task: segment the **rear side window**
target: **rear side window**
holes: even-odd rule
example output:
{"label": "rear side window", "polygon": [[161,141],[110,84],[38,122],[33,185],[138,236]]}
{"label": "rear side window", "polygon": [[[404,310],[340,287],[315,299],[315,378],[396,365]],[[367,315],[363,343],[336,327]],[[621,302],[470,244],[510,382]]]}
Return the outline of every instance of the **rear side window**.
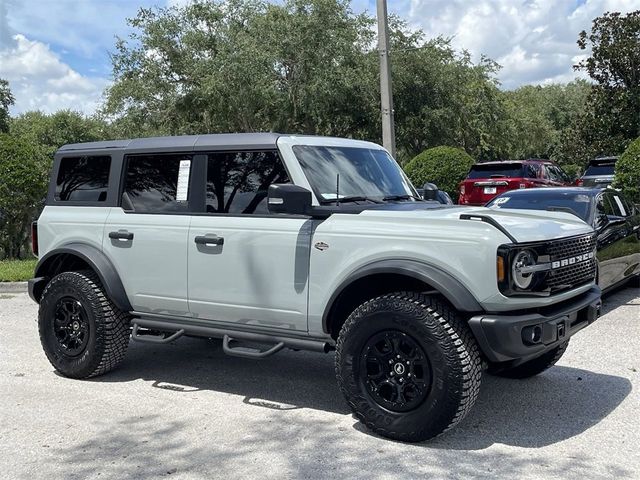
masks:
{"label": "rear side window", "polygon": [[156,213],[187,212],[189,208],[188,200],[189,194],[188,190],[192,159],[192,155],[176,154],[169,155],[145,155],[128,157],[122,201],[122,207],[126,210],[138,213]]}
{"label": "rear side window", "polygon": [[528,178],[539,178],[540,176],[540,165],[536,164],[527,164],[523,166],[523,169],[524,173],[523,177]]}
{"label": "rear side window", "polygon": [[111,162],[111,156],[83,156],[79,157],[66,157],[61,160],[56,182],[55,199],[61,201],[102,202],[106,200],[107,196],[109,173]]}
{"label": "rear side window", "polygon": [[506,163],[504,164],[491,164],[489,165],[477,164],[472,167],[467,177],[468,179],[487,178],[501,178],[516,177],[520,178],[524,176],[522,163]]}
{"label": "rear side window", "polygon": [[268,188],[271,184],[282,183],[290,183],[290,179],[276,151],[265,151],[263,152],[228,152],[212,153],[208,155],[207,168],[206,197],[206,211],[210,213],[253,214],[269,214],[267,203]]}

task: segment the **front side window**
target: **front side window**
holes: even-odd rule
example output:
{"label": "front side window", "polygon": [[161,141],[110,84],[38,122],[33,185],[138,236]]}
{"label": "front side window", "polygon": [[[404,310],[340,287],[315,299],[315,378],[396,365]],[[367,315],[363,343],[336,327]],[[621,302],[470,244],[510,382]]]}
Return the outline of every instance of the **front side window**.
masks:
{"label": "front side window", "polygon": [[188,200],[189,196],[188,188],[192,159],[191,155],[177,154],[169,155],[144,155],[128,157],[122,203],[123,208],[138,213],[158,213],[185,212],[189,210]]}
{"label": "front side window", "polygon": [[381,201],[388,197],[403,196],[414,197],[418,195],[394,159],[385,150],[353,147],[339,147],[296,145],[293,150],[320,202],[335,202],[337,198],[341,200],[350,197],[365,197],[374,201]]}
{"label": "front side window", "polygon": [[56,183],[55,198],[58,201],[70,201],[101,202],[106,200],[107,196],[108,183],[111,160],[111,156],[82,156],[80,157],[66,157],[61,160]]}
{"label": "front side window", "polygon": [[207,163],[206,200],[206,212],[211,213],[252,214],[269,214],[267,203],[268,188],[272,184],[290,183],[289,177],[277,152],[273,151],[264,151],[260,152],[220,152],[208,154]]}

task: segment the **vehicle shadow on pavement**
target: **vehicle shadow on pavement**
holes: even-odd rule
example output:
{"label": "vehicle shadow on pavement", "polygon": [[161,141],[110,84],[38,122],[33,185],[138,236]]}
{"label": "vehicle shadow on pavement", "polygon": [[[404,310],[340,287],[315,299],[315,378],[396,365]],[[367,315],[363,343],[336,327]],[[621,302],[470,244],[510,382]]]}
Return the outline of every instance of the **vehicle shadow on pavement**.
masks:
{"label": "vehicle shadow on pavement", "polygon": [[[541,375],[525,380],[504,379],[485,374],[479,397],[473,409],[461,423],[445,434],[423,445],[428,448],[466,450],[478,450],[487,448],[496,443],[525,448],[538,448],[557,443],[578,435],[597,424],[611,413],[630,394],[632,387],[631,382],[625,378],[562,366],[556,366]],[[355,424],[354,428],[369,433],[362,424]]]}
{"label": "vehicle shadow on pavement", "polygon": [[[244,396],[244,403],[276,411],[307,408],[341,414],[351,413],[336,384],[332,355],[287,351],[261,361],[230,357],[223,353],[219,342],[188,338],[170,345],[158,346],[132,342],[124,364],[113,373],[91,380],[98,382],[126,382],[141,379],[151,382],[150,386],[173,392],[177,395],[187,395],[191,392],[208,390]],[[469,450],[483,449],[497,443],[528,448],[534,448],[553,444],[575,436],[596,425],[617,407],[631,391],[631,383],[625,378],[556,365],[542,375],[526,380],[511,380],[484,375],[480,396],[470,414],[460,425],[435,440],[425,443],[424,447]],[[365,433],[373,435],[358,421],[353,427]]]}
{"label": "vehicle shadow on pavement", "polygon": [[194,338],[184,338],[168,345],[150,345],[131,341],[124,363],[115,371],[92,380],[99,382],[125,382],[141,379],[152,382],[152,387],[174,392],[178,395],[187,395],[191,392],[202,391],[215,391],[244,396],[244,403],[275,410],[289,410],[307,408],[347,415],[350,411],[337,386],[334,369],[334,356],[308,352],[297,352],[285,350],[273,356],[259,361],[229,356],[223,353],[220,341]]}

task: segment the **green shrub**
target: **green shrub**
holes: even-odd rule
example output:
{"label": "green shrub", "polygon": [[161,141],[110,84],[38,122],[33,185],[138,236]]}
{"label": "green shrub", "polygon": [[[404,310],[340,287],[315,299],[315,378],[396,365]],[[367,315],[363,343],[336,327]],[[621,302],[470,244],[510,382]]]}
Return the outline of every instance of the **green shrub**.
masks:
{"label": "green shrub", "polygon": [[634,203],[640,203],[640,136],[630,144],[616,163],[615,168],[615,174],[613,186],[619,189]]}
{"label": "green shrub", "polygon": [[472,165],[475,163],[472,157],[463,150],[457,148],[444,146],[440,146],[426,150],[415,157],[405,166],[405,171],[413,183],[417,188],[421,188],[425,182],[430,182],[436,184],[440,190],[447,192],[455,202],[458,197],[458,185],[460,181],[464,179]]}
{"label": "green shrub", "polygon": [[562,165],[562,168],[572,180],[579,178],[582,174],[584,170],[582,166],[574,164],[569,164],[567,165]]}

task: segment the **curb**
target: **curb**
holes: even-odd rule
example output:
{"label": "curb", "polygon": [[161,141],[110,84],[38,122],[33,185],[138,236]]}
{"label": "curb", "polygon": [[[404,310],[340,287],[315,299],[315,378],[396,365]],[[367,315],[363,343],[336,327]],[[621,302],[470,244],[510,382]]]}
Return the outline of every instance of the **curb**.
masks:
{"label": "curb", "polygon": [[27,282],[0,282],[0,293],[27,293]]}

